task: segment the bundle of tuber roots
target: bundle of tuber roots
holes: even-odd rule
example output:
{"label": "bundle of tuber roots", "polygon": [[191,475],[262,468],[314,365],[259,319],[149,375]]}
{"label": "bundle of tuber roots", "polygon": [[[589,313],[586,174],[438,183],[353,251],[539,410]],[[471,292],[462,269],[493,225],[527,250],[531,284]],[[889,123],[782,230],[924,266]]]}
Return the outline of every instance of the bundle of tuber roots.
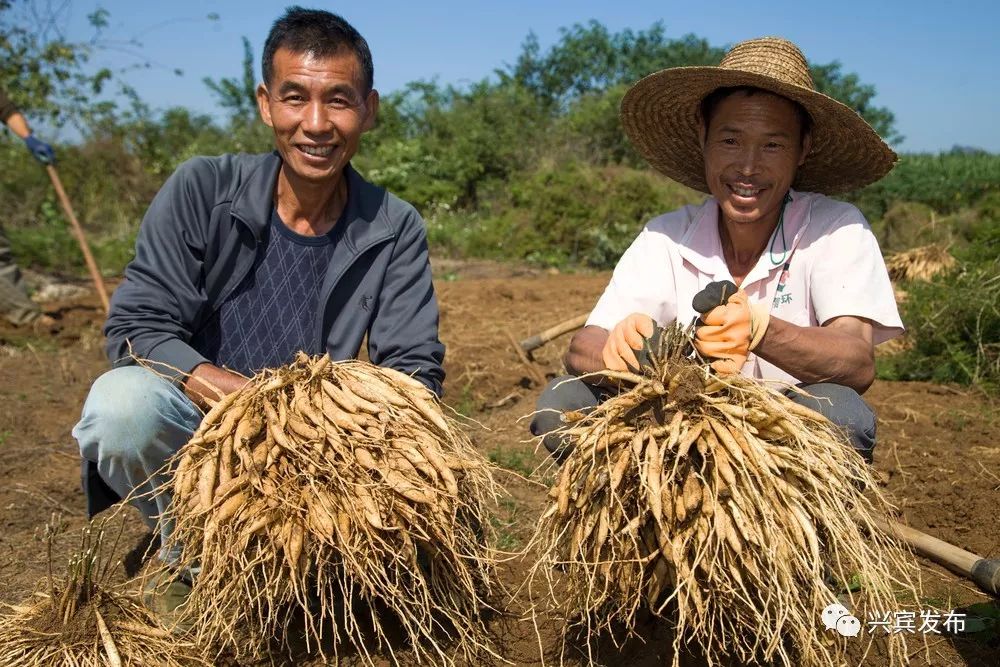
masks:
{"label": "bundle of tuber roots", "polygon": [[488,508],[496,493],[489,463],[477,453],[456,422],[444,415],[435,396],[416,380],[399,372],[358,361],[331,363],[328,357],[299,356],[292,365],[257,375],[245,388],[214,406],[188,444],[177,455],[170,516],[175,526],[167,548],[181,551],[180,565],[196,572],[190,601],[182,608],[199,644],[242,660],[266,659],[272,650],[296,650],[326,656],[356,655],[368,663],[378,651],[392,654],[404,642],[416,659],[449,665],[457,655],[472,661],[490,650],[484,620],[493,588],[494,554],[488,546]]}
{"label": "bundle of tuber roots", "polygon": [[911,249],[891,255],[886,258],[886,266],[891,279],[896,282],[921,281],[929,281],[939,274],[949,271],[955,266],[956,261],[946,248],[940,245],[932,244]]}
{"label": "bundle of tuber roots", "polygon": [[102,554],[103,528],[89,526],[83,530],[81,547],[70,560],[65,579],[57,580],[51,575],[52,543],[58,522],[54,521],[46,526],[50,569],[46,592],[39,591],[29,603],[10,607],[0,618],[0,667],[122,667],[128,665],[159,665],[165,667],[209,667],[212,663],[203,657],[192,643],[173,637],[150,613],[140,601],[110,582],[111,560]]}
{"label": "bundle of tuber roots", "polygon": [[[843,665],[846,640],[823,626],[821,611],[836,600],[836,582],[861,581],[861,591],[849,594],[854,615],[863,622],[865,611],[897,609],[910,594],[916,600],[913,557],[876,526],[891,511],[863,460],[823,416],[758,383],[738,376],[721,379],[690,357],[690,330],[666,329],[651,366],[641,374],[606,372],[605,379],[623,390],[589,413],[564,413],[565,438],[574,447],[561,466],[533,542],[542,555],[527,582],[536,601],[540,590],[549,601],[538,608],[555,608],[571,621],[568,630],[635,632],[638,613],[668,618],[674,625],[674,665],[684,652],[702,656],[709,666],[736,659],[740,664]],[[894,635],[886,652],[891,665],[906,659],[903,637]]]}

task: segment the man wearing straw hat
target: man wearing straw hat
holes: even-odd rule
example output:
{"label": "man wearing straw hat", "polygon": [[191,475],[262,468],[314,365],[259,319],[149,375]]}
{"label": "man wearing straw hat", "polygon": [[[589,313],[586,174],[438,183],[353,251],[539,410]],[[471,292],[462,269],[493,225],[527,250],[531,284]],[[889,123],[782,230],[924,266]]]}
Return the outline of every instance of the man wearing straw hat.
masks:
{"label": "man wearing straw hat", "polygon": [[[875,416],[860,396],[874,381],[874,346],[903,332],[884,262],[870,227],[856,207],[825,196],[857,189],[880,179],[892,168],[897,156],[855,111],[815,90],[804,56],[794,44],[780,38],[762,38],[736,44],[717,67],[679,67],[656,72],[633,85],[621,103],[621,120],[630,140],[655,169],[675,180],[710,196],[703,204],[685,207],[650,220],[618,263],[611,280],[584,327],[573,338],[563,361],[574,376],[606,369],[621,370],[640,365],[637,355],[658,324],[700,322],[694,345],[719,374],[738,373],[782,386],[796,401],[818,410],[844,429],[855,449],[870,463],[874,446]],[[543,392],[531,428],[555,454],[561,450],[559,414],[568,409],[585,410],[603,399],[602,389],[571,376],[554,380]]]}

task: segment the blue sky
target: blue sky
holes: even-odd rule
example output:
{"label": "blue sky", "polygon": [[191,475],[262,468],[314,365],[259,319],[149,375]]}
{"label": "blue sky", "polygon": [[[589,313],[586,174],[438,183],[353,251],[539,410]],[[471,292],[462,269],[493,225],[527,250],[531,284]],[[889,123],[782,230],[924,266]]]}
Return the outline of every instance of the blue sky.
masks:
{"label": "blue sky", "polygon": [[[878,89],[877,104],[891,108],[905,141],[898,147],[905,151],[938,151],[959,144],[1000,152],[1000,73],[1000,3],[988,0],[952,1],[847,0],[819,2],[773,0],[768,3],[684,0],[611,2],[588,0],[562,1],[427,2],[370,0],[351,4],[299,2],[303,5],[338,12],[354,24],[370,43],[375,61],[376,87],[387,93],[410,81],[435,77],[446,84],[474,81],[515,60],[527,33],[534,30],[544,48],[558,40],[559,28],[596,19],[612,30],[643,29],[662,19],[670,37],[693,33],[718,46],[763,35],[779,35],[797,42],[811,61],[825,63],[835,59]],[[74,0],[63,17],[68,38],[89,38],[85,16],[99,6],[110,11],[110,26],[103,37],[107,42],[142,41],[138,53],[155,66],[125,75],[148,103],[157,108],[178,104],[209,113],[218,112],[201,78],[238,75],[242,55],[241,35],[250,38],[258,58],[269,26],[287,3],[219,0],[158,2]],[[111,50],[96,54],[93,65],[138,63],[135,56]],[[175,67],[185,71],[181,78],[172,73]]]}

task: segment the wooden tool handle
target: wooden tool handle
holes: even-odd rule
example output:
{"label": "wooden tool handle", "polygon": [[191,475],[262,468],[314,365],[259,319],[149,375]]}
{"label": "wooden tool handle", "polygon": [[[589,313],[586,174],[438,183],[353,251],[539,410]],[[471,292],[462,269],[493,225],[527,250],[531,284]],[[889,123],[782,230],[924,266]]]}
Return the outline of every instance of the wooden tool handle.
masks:
{"label": "wooden tool handle", "polygon": [[77,219],[54,166],[49,163],[46,168],[63,209],[69,220],[82,252],[92,280],[106,313],[110,311],[109,300],[100,272],[91,252],[82,228]]}
{"label": "wooden tool handle", "polygon": [[546,382],[546,376],[533,364],[517,341],[513,334],[509,330],[505,330],[505,334],[508,338],[515,352],[522,364],[525,368],[533,381],[540,387],[545,386]]}
{"label": "wooden tool handle", "polygon": [[525,352],[529,352],[540,347],[549,341],[561,335],[580,328],[584,326],[590,313],[585,313],[564,321],[537,334],[523,340],[519,344],[521,349]]}
{"label": "wooden tool handle", "polygon": [[989,560],[908,526],[897,523],[875,522],[878,527],[909,545],[917,553],[937,562],[954,572],[973,581],[986,593],[996,596],[1000,595],[1000,560]]}

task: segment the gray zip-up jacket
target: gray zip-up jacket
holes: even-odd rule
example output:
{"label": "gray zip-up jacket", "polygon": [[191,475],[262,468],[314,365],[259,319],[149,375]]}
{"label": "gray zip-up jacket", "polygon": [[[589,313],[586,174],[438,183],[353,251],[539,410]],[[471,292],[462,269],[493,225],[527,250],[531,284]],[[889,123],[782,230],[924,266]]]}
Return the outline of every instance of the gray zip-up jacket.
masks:
{"label": "gray zip-up jacket", "polygon": [[[230,155],[194,158],[180,166],[155,197],[141,225],[134,260],[126,267],[124,280],[115,291],[105,329],[108,356],[115,366],[134,363],[134,357],[147,360],[176,380],[207,360],[188,343],[250,271],[274,206],[273,195],[281,160],[277,153],[259,155]],[[325,347],[334,361],[356,357],[366,333],[369,358],[374,363],[412,374],[439,395],[442,388],[444,347],[438,337],[438,307],[432,284],[424,221],[412,206],[363,179],[348,165],[348,204],[341,224],[345,225],[320,290],[321,315],[316,321],[317,350]]]}

